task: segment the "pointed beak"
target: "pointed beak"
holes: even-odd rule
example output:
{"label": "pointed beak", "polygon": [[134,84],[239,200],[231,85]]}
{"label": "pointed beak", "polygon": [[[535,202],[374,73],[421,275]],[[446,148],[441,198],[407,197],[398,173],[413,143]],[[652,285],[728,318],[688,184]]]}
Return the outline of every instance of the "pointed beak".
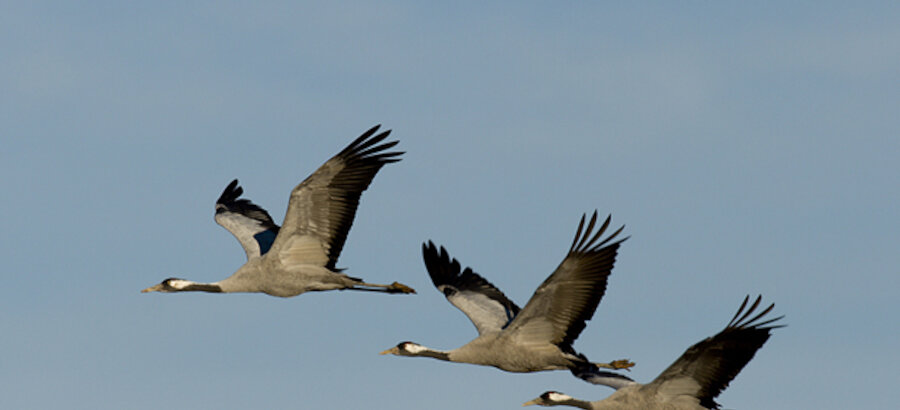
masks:
{"label": "pointed beak", "polygon": [[381,355],[392,354],[396,354],[400,351],[399,350],[396,346],[386,350],[379,353]]}
{"label": "pointed beak", "polygon": [[539,404],[538,399],[534,399],[532,400],[531,400],[522,404],[522,406],[538,405]]}
{"label": "pointed beak", "polygon": [[162,284],[159,284],[152,286],[145,289],[141,290],[141,293],[144,293],[157,291],[161,291],[162,287]]}

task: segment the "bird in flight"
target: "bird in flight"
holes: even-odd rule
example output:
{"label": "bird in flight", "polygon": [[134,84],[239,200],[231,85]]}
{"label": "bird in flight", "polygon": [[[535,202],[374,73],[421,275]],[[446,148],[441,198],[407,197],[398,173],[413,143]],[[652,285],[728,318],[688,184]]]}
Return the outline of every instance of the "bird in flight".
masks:
{"label": "bird in flight", "polygon": [[748,295],[730,322],[722,331],[691,346],[678,359],[651,382],[645,385],[630,381],[622,381],[616,392],[602,400],[591,402],[576,399],[562,393],[549,391],[523,405],[539,405],[544,406],[565,405],[592,410],[656,409],[663,410],[696,410],[721,408],[714,400],[729,384],[770,337],[771,330],[785,326],[772,324],[784,316],[762,320],[774,307],[774,303],[752,317],[761,301],[760,295],[745,312],[749,299]]}
{"label": "bird in flight", "polygon": [[228,278],[212,283],[200,283],[178,278],[169,278],[156,285],[146,288],[142,292],[173,292],[198,291],[215,293],[256,292],[281,297],[289,297],[312,291],[352,290],[410,294],[415,292],[412,288],[397,282],[388,285],[368,283],[359,278],[349,276],[335,266],[352,224],[361,194],[366,190],[379,170],[386,164],[399,161],[403,152],[387,151],[400,141],[383,142],[391,130],[376,134],[380,126],[376,125],[361,135],[292,190],[283,226],[279,227],[265,210],[248,200],[239,198],[243,192],[236,179],[226,187],[216,203],[214,220],[237,238],[246,253],[247,262]]}
{"label": "bird in flight", "polygon": [[572,345],[594,313],[603,295],[620,245],[626,238],[613,241],[624,227],[601,240],[610,223],[609,216],[594,234],[597,217],[596,210],[585,228],[586,215],[582,217],[570,249],[558,268],[539,286],[524,308],[520,308],[493,285],[469,268],[462,269],[458,261],[451,258],[443,246],[439,249],[430,241],[423,245],[423,255],[426,268],[435,286],[448,300],[468,317],[477,329],[479,336],[465,345],[449,351],[436,350],[411,342],[403,342],[380,353],[402,356],[429,357],[446,361],[492,366],[510,372],[531,372],[549,370],[569,370],[583,379],[595,382],[607,374],[625,378],[614,373],[597,371],[597,366],[616,369],[627,369],[635,364],[625,359],[601,364],[590,363],[584,355],[575,352]]}

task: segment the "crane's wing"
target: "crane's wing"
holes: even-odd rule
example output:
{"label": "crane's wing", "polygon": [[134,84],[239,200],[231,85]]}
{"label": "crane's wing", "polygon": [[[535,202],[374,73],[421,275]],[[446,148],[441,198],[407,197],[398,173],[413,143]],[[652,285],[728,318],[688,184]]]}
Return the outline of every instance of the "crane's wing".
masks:
{"label": "crane's wing", "polygon": [[352,224],[361,194],[368,187],[378,171],[386,164],[399,161],[402,152],[384,152],[400,141],[393,141],[378,145],[390,134],[390,130],[374,135],[381,125],[375,125],[322,165],[311,175],[293,189],[282,228],[273,245],[284,262],[290,264],[317,264],[333,270]]}
{"label": "crane's wing", "polygon": [[559,266],[538,288],[525,306],[509,325],[507,329],[511,336],[523,341],[548,342],[555,344],[566,350],[571,350],[571,344],[585,327],[585,322],[591,318],[605,291],[608,277],[612,270],[619,246],[626,238],[611,242],[624,228],[622,227],[604,239],[599,240],[609,226],[612,217],[608,217],[596,233],[592,232],[598,219],[596,210],[585,229],[586,214],[582,217],[573,242],[567,255]]}
{"label": "crane's wing", "polygon": [[771,330],[784,325],[770,325],[784,316],[765,320],[761,319],[774,308],[774,303],[751,318],[761,301],[761,296],[744,312],[750,297],[747,296],[733,318],[724,330],[691,346],[671,365],[656,378],[641,388],[668,397],[684,396],[688,398],[696,398],[703,407],[714,409],[719,407],[714,400],[728,385],[770,337]]}
{"label": "crane's wing", "polygon": [[441,246],[439,251],[434,243],[430,241],[423,244],[422,248],[424,261],[429,274],[436,288],[444,294],[448,301],[464,313],[472,322],[480,334],[493,331],[499,331],[511,321],[519,312],[519,307],[505,296],[501,291],[478,274],[474,272],[468,267],[461,271],[461,265],[455,258],[451,259],[447,251]]}
{"label": "crane's wing", "polygon": [[216,202],[215,211],[215,221],[234,235],[246,252],[248,260],[265,254],[271,247],[279,231],[279,226],[275,224],[268,212],[247,199],[239,199],[243,192],[243,188],[238,185],[239,180],[235,179],[226,187]]}

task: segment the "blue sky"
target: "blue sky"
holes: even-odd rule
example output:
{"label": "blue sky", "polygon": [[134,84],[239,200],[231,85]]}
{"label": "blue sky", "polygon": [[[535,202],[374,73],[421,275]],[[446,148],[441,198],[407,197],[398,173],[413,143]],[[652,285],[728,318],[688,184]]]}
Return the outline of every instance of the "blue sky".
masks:
{"label": "blue sky", "polygon": [[[0,5],[0,173],[4,215],[0,247],[4,286],[0,287],[0,407],[22,409],[226,409],[271,408],[511,409],[549,389],[596,401],[612,391],[575,380],[567,371],[512,375],[495,369],[376,354],[404,339],[439,348],[455,348],[476,336],[471,324],[432,287],[421,262],[420,243],[432,238],[523,306],[533,290],[560,263],[583,212],[610,213],[632,238],[623,245],[606,296],[574,347],[596,361],[627,357],[638,362],[630,376],[648,382],[692,344],[722,329],[745,294],[763,294],[789,326],[777,332],[718,400],[730,409],[892,408],[900,398],[893,385],[900,362],[897,312],[900,176],[900,7],[889,1],[850,6],[838,2],[626,4],[352,2],[341,5],[286,2],[155,2],[138,5],[119,2],[6,2]],[[385,167],[365,195],[338,265],[372,282],[402,281],[418,289],[418,296],[394,296],[332,292],[280,299],[263,295],[139,294],[139,290],[170,276],[211,282],[228,276],[244,262],[241,247],[213,219],[213,202],[231,179],[239,177],[247,196],[282,220],[290,188],[376,122],[392,130],[406,154],[402,162]]]}

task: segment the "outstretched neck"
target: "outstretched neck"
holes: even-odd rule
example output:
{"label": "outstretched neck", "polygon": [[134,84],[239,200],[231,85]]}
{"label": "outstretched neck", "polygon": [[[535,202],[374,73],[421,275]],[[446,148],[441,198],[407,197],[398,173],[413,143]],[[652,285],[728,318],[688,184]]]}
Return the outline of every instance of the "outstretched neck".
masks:
{"label": "outstretched neck", "polygon": [[558,404],[581,408],[583,409],[592,410],[593,408],[592,404],[587,401],[570,398],[570,399],[558,403]]}
{"label": "outstretched neck", "polygon": [[189,291],[198,291],[216,293],[227,292],[217,283],[198,283],[187,280],[175,278],[169,278],[156,285],[147,288],[141,291],[142,293],[151,292],[162,292],[167,293]]}
{"label": "outstretched neck", "polygon": [[168,285],[171,287],[171,291],[178,292],[193,291],[215,293],[223,293],[223,288],[217,283],[199,283],[187,280],[177,279],[168,281]]}
{"label": "outstretched neck", "polygon": [[211,283],[192,283],[179,291],[196,291],[214,293],[222,293],[223,289],[219,285]]}
{"label": "outstretched neck", "polygon": [[451,361],[449,352],[432,349],[412,342],[403,342],[392,348],[381,352],[381,354],[392,354],[400,356],[415,357],[428,357],[445,361]]}
{"label": "outstretched neck", "polygon": [[446,361],[450,361],[449,352],[445,351],[437,350],[429,348],[423,346],[421,349],[414,352],[411,352],[410,356],[424,357],[428,357],[440,360]]}

